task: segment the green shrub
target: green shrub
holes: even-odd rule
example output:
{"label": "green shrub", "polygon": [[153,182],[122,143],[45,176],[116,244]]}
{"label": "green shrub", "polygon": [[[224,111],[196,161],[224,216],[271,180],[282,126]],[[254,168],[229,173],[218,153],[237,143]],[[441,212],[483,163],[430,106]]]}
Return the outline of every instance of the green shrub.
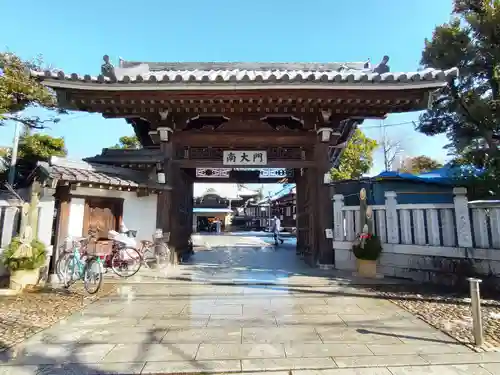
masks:
{"label": "green shrub", "polygon": [[21,270],[34,270],[43,266],[46,261],[46,248],[45,244],[36,239],[31,240],[32,254],[28,257],[16,257],[15,254],[21,245],[21,241],[19,237],[15,237],[9,245],[5,249],[2,255],[2,263],[10,272]]}
{"label": "green shrub", "polygon": [[358,242],[355,243],[352,248],[354,254],[358,259],[365,260],[372,260],[374,261],[378,259],[382,251],[382,245],[380,239],[376,235],[371,235],[369,238],[365,239],[364,247],[361,247],[361,244]]}

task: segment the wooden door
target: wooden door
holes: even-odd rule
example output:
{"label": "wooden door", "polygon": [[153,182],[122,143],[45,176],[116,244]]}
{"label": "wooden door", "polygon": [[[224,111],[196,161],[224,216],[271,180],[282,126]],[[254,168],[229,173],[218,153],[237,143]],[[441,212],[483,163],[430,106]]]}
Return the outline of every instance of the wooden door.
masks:
{"label": "wooden door", "polygon": [[96,198],[92,197],[86,199],[84,218],[84,235],[87,235],[89,229],[98,230],[97,237],[97,242],[95,245],[95,252],[100,254],[109,252],[111,244],[108,240],[108,230],[118,230],[121,222],[123,207],[123,200],[119,199],[101,198]]}

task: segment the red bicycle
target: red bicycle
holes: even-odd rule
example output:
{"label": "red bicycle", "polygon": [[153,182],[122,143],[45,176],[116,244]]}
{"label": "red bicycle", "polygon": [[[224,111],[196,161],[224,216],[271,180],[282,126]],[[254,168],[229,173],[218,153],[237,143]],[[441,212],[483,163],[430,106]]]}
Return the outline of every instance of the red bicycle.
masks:
{"label": "red bicycle", "polygon": [[[139,270],[144,262],[142,254],[134,247],[116,238],[111,238],[112,242],[112,251],[104,257],[103,261],[106,272],[110,268],[118,276],[127,278],[135,275]],[[129,230],[124,233],[128,238],[135,238],[137,231]]]}

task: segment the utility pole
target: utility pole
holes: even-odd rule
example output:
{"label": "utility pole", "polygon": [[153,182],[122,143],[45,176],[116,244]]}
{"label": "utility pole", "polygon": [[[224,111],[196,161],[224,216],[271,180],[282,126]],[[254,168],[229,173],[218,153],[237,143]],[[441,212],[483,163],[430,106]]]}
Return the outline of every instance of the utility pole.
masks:
{"label": "utility pole", "polygon": [[11,160],[10,165],[8,177],[8,182],[12,187],[14,184],[16,172],[17,157],[20,137],[19,130],[19,123],[15,121],[15,131],[11,156]]}

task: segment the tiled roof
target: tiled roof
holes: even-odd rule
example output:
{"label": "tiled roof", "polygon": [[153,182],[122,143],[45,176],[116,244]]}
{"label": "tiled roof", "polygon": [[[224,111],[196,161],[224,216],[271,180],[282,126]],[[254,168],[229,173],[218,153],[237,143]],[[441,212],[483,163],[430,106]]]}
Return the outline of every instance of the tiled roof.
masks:
{"label": "tiled roof", "polygon": [[115,149],[107,148],[102,150],[102,153],[92,157],[88,157],[83,159],[85,162],[97,164],[155,164],[164,160],[164,156],[159,149],[149,149],[145,148],[139,149]]}
{"label": "tiled roof", "polygon": [[357,84],[373,87],[369,84],[398,84],[402,86],[432,87],[445,84],[449,78],[458,76],[458,69],[442,70],[428,69],[418,72],[385,73],[379,74],[376,68],[363,68],[362,63],[333,63],[329,64],[285,63],[135,63],[121,62],[121,67],[114,68],[115,80],[103,75],[93,76],[74,73],[67,74],[61,71],[33,72],[32,74],[41,78],[50,80],[47,84],[54,87],[67,87],[76,82],[91,84],[116,83],[107,89],[126,89],[126,84],[134,84],[136,88],[143,85],[156,89],[164,89],[181,84],[192,84],[199,87],[204,86],[244,84],[312,84],[333,86],[351,84]]}
{"label": "tiled roof", "polygon": [[266,204],[270,201],[268,200],[275,201],[289,194],[295,194],[296,192],[296,184],[288,183],[290,184],[284,184],[283,188],[275,193],[269,197],[262,200],[256,203],[258,205]]}
{"label": "tiled roof", "polygon": [[49,163],[43,162],[38,164],[44,169],[51,179],[55,179],[63,181],[89,183],[122,187],[129,188],[145,187],[162,188],[166,188],[166,185],[159,186],[155,182],[149,181],[146,172],[134,171],[129,169],[93,163],[89,163],[82,161],[72,161],[64,158],[52,157]]}
{"label": "tiled roof", "polygon": [[[242,190],[238,188],[238,185],[234,183],[194,183],[194,197],[201,197],[207,194],[214,194],[218,195],[222,198],[231,199],[235,200],[240,198],[240,193]],[[246,189],[243,194],[248,193],[248,191],[253,191],[250,189]],[[259,192],[255,191],[255,195]]]}

